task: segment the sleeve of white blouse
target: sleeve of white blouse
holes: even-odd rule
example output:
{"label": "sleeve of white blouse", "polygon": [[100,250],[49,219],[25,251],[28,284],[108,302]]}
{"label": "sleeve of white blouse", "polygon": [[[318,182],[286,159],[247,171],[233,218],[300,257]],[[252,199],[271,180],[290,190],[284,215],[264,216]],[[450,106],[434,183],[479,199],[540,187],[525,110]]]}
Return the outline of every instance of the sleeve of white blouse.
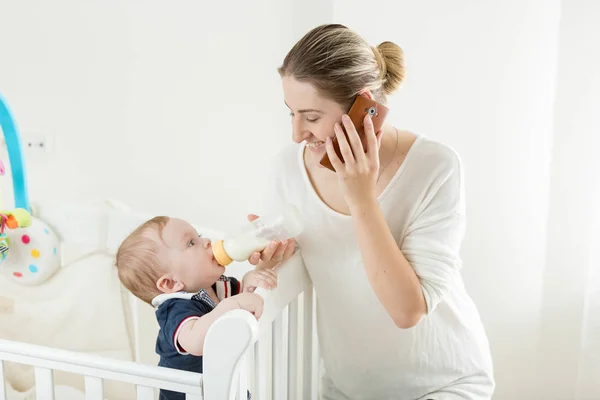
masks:
{"label": "sleeve of white blouse", "polygon": [[407,233],[401,245],[401,250],[415,271],[420,280],[427,306],[427,314],[431,314],[452,286],[454,280],[458,278],[462,262],[459,254],[465,229],[464,195],[462,169],[458,158],[451,168],[448,168],[435,179],[421,204],[408,228]]}

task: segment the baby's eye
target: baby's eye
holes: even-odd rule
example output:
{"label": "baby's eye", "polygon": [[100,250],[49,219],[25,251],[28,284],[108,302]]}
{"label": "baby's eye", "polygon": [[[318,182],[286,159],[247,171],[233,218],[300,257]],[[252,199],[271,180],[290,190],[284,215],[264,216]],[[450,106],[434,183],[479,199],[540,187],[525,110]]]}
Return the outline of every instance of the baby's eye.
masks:
{"label": "baby's eye", "polygon": [[195,239],[191,239],[188,243],[188,247],[191,247],[195,245]]}

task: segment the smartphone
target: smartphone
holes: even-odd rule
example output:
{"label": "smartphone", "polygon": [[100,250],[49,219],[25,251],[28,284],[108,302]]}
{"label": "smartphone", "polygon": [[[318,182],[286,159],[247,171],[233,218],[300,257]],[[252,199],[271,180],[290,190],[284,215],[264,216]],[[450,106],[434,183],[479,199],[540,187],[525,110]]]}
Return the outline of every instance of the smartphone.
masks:
{"label": "smartphone", "polygon": [[[364,119],[366,115],[370,116],[372,120],[374,128],[374,132],[377,133],[381,128],[389,111],[387,107],[362,95],[358,95],[352,106],[348,112],[348,115],[352,121],[357,131],[362,143],[364,149],[366,150],[367,145],[366,135],[364,133]],[[325,167],[335,172],[335,170],[329,158],[327,152],[319,163]],[[332,143],[335,151],[341,161],[344,162],[344,160],[336,137],[334,137]],[[348,137],[343,124],[340,122],[346,138]]]}

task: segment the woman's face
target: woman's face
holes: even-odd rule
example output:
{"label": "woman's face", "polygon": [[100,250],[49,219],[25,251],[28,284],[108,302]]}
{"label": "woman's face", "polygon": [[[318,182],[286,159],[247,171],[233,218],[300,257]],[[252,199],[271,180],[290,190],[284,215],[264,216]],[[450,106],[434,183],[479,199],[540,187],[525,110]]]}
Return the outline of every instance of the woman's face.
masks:
{"label": "woman's face", "polygon": [[322,157],[326,152],[325,142],[327,138],[334,136],[334,127],[335,123],[341,121],[341,118],[345,111],[339,104],[332,100],[322,97],[310,83],[300,82],[291,76],[286,76],[282,78],[285,103],[289,107],[292,120],[292,137],[295,143],[300,143],[306,141],[308,149],[317,157]]}

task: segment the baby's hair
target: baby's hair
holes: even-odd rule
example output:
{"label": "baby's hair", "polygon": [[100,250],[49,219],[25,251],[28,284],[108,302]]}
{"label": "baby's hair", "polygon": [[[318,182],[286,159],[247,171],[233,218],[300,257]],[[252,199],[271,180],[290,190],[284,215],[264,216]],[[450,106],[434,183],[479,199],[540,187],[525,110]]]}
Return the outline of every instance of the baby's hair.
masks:
{"label": "baby's hair", "polygon": [[161,293],[156,286],[157,281],[163,273],[163,267],[158,256],[159,244],[153,234],[156,233],[159,241],[164,228],[169,221],[169,217],[163,216],[157,216],[145,222],[137,228],[123,241],[118,250],[116,257],[116,266],[119,278],[122,283],[130,292],[143,301],[150,304],[155,296]]}
{"label": "baby's hair", "polygon": [[282,65],[278,70],[281,76],[290,76],[301,82],[307,82],[313,85],[322,95],[335,101],[347,110],[361,90],[367,89],[371,91],[376,100],[384,104],[386,103],[386,96],[397,90],[402,83],[405,75],[404,54],[399,46],[389,41],[383,42],[376,47],[372,47],[356,33],[345,26],[338,24],[327,24],[316,27],[310,31],[296,43],[286,56]]}

